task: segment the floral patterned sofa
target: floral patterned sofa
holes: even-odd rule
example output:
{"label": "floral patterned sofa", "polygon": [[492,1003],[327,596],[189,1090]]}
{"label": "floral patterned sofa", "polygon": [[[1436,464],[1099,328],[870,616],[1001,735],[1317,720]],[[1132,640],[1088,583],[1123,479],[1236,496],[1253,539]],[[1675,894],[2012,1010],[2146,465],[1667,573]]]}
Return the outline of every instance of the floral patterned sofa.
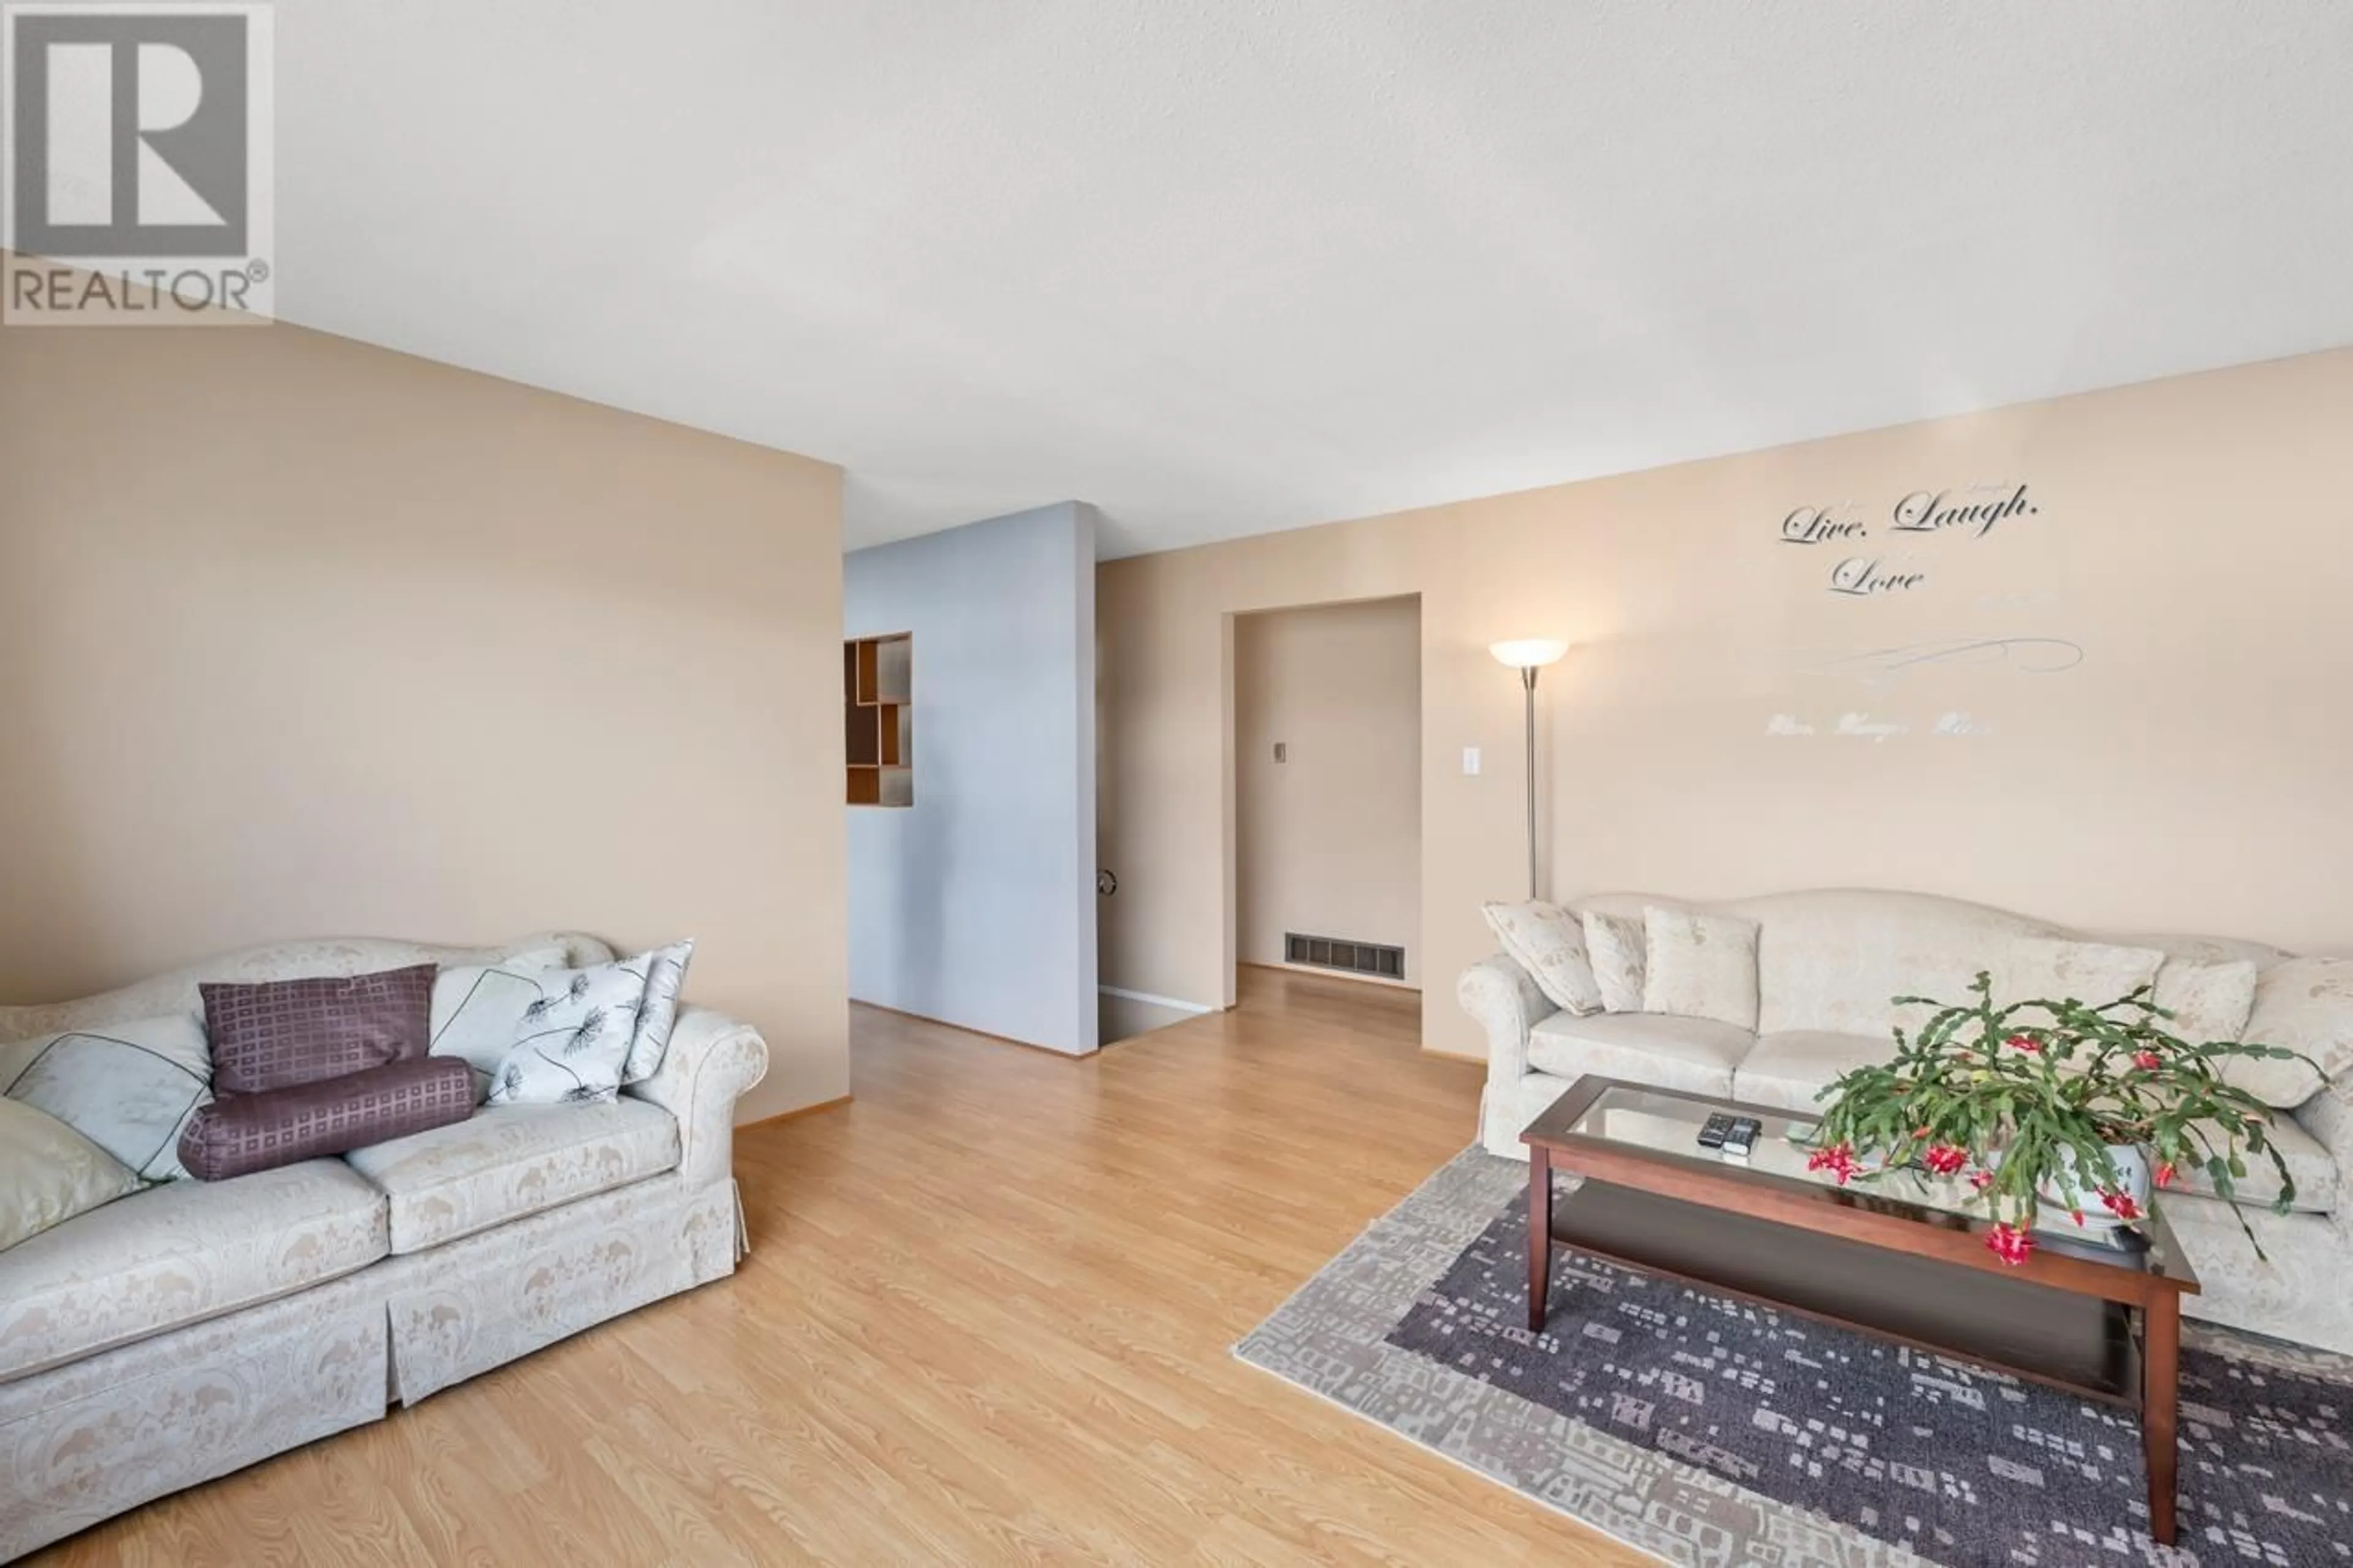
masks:
{"label": "floral patterned sofa", "polygon": [[[684,1006],[659,1071],[608,1103],[482,1108],[469,1121],[364,1150],[218,1183],[174,1182],[119,1199],[0,1253],[0,1562],[139,1504],[364,1422],[617,1315],[733,1272],[746,1245],[731,1164],[734,1104],[766,1071],[767,1048],[756,1031],[712,1012]],[[199,1006],[198,984],[361,973],[419,963],[483,963],[560,945],[571,967],[610,961],[612,951],[593,938],[557,932],[486,951],[377,941],[322,941],[252,949],[81,1002],[0,1009],[0,1040],[91,1028]]]}
{"label": "floral patterned sofa", "polygon": [[[1586,1072],[1796,1110],[1812,1107],[1816,1093],[1849,1068],[1893,1054],[1891,998],[1901,994],[1955,999],[2013,938],[2082,939],[2148,949],[2198,964],[2248,960],[2257,965],[2255,1010],[2243,1037],[2342,1060],[2353,1034],[2353,960],[2299,957],[2260,942],[2216,936],[2083,934],[2025,915],[1929,894],[1823,889],[1708,905],[1635,893],[1597,895],[1568,906],[1640,919],[1646,908],[1711,910],[1757,922],[1756,1027],[1639,1010],[1576,1016],[1556,1008],[1526,970],[1502,953],[1469,967],[1457,984],[1461,1005],[1484,1027],[1490,1049],[1481,1124],[1482,1145],[1499,1156],[1525,1158],[1519,1131]],[[2273,1112],[2273,1131],[2298,1188],[2295,1213],[2273,1214],[2261,1164],[2240,1190],[2242,1214],[2270,1258],[2258,1260],[2229,1209],[2199,1177],[2158,1200],[2203,1289],[2183,1304],[2190,1315],[2293,1341],[2353,1353],[2353,1072],[2341,1072],[2299,1105]]]}

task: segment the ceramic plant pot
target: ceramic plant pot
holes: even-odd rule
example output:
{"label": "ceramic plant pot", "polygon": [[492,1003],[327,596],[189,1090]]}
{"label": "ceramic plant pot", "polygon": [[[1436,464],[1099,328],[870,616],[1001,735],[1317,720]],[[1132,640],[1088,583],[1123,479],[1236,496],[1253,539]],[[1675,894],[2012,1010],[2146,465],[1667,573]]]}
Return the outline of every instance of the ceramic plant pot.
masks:
{"label": "ceramic plant pot", "polygon": [[[2131,1223],[2123,1215],[2147,1215],[2152,1190],[2152,1167],[2148,1150],[2139,1145],[2110,1144],[2107,1151],[2117,1175],[2115,1190],[2130,1201],[2115,1211],[2101,1200],[2100,1192],[2107,1184],[2105,1173],[2095,1169],[2078,1176],[2073,1151],[2060,1152],[2065,1178],[2047,1178],[2040,1194],[2044,1205],[2040,1220],[2040,1228],[2104,1235]],[[2072,1185],[2076,1196],[2071,1205],[2066,1190]],[[2081,1222],[2074,1221],[2072,1211],[2081,1211]]]}

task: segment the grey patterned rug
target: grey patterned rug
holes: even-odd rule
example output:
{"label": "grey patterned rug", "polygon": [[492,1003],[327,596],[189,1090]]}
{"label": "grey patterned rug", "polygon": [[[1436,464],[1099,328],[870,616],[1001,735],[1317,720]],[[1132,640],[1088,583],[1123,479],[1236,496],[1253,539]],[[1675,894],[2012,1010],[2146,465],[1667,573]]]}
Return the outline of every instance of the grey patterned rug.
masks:
{"label": "grey patterned rug", "polygon": [[2131,1414],[1974,1367],[1569,1255],[1556,1257],[1551,1317],[1542,1336],[1525,1331],[1525,1166],[1472,1149],[1451,1162],[1356,1241],[1236,1348],[1236,1354],[1620,1539],[1677,1563],[1872,1568],[1927,1561],[1955,1568],[2353,1564],[2353,1361],[2192,1324],[2184,1335],[2179,1547],[2168,1552],[2148,1539],[2138,1426]]}

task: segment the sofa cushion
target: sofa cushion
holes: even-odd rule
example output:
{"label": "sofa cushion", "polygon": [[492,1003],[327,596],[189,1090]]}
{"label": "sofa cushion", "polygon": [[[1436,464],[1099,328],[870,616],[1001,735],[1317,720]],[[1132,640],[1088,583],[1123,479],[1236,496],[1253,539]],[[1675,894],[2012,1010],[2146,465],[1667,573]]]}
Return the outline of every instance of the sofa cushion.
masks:
{"label": "sofa cushion", "polygon": [[1644,923],[1642,918],[1588,909],[1580,914],[1588,957],[1600,994],[1604,1009],[1612,1013],[1642,1011],[1647,963]]}
{"label": "sofa cushion", "polygon": [[543,997],[536,977],[546,970],[566,968],[565,950],[557,945],[522,952],[494,964],[443,966],[436,975],[432,990],[429,1024],[431,1055],[461,1057],[479,1076],[477,1101],[488,1091],[490,1079],[515,1042],[525,1010]]}
{"label": "sofa cushion", "polygon": [[[2333,1213],[2337,1208],[2339,1183],[2337,1163],[2327,1148],[2286,1114],[2275,1114],[2271,1118],[2270,1135],[2284,1158],[2296,1190],[2291,1207],[2294,1212]],[[2235,1201],[2247,1207],[2268,1208],[2280,1193],[2278,1175],[2266,1154],[2245,1153],[2246,1178],[2233,1182]],[[2185,1168],[2175,1184],[2178,1190],[2216,1197],[2212,1179],[2200,1168]]]}
{"label": "sofa cushion", "polygon": [[1758,1017],[1758,924],[1741,917],[1651,907],[1644,911],[1646,965],[1643,1010],[1719,1021],[1753,1033]]}
{"label": "sofa cushion", "polygon": [[[2075,1001],[2092,1007],[2102,1006],[2153,983],[2166,954],[2153,948],[2118,946],[2062,938],[2021,937],[2013,939],[1990,964],[1993,1002],[2001,1006],[2027,1001]],[[1947,1003],[1966,1001],[1963,997],[1939,996],[1935,999]]]}
{"label": "sofa cushion", "polygon": [[1716,1020],[1648,1013],[1600,1014],[1579,1017],[1563,1013],[1551,1016],[1532,1028],[1528,1048],[1528,1062],[1537,1071],[1567,1080],[1591,1074],[1696,1093],[1722,1095],[1730,1093],[1734,1069],[1757,1039],[1749,1030]]}
{"label": "sofa cushion", "polygon": [[1482,905],[1482,915],[1507,956],[1526,971],[1552,1004],[1575,1015],[1589,1015],[1603,1010],[1603,995],[1588,954],[1584,927],[1576,913],[1551,903],[1534,900],[1516,903],[1489,901]]}
{"label": "sofa cushion", "polygon": [[414,1253],[517,1218],[674,1169],[681,1160],[680,1131],[670,1112],[640,1100],[626,1096],[616,1100],[564,1105],[491,1106],[466,1121],[358,1150],[346,1156],[349,1165],[390,1199],[390,1249],[396,1255]]}
{"label": "sofa cushion", "polygon": [[[2253,1005],[2242,1039],[2298,1051],[2314,1060],[2328,1080],[2353,1069],[2353,957],[2296,957],[2263,969],[2258,975]],[[2252,1093],[2277,1110],[2296,1107],[2326,1086],[2306,1061],[2289,1059],[2233,1059],[2221,1070],[2225,1080]]]}
{"label": "sofa cushion", "polygon": [[429,963],[353,976],[327,976],[252,983],[200,983],[216,1095],[243,1095],[299,1087],[423,1057],[427,1052],[428,1015],[436,965]]}
{"label": "sofa cushion", "polygon": [[475,1108],[470,1074],[465,1063],[455,1058],[421,1057],[314,1082],[253,1093],[223,1096],[195,1113],[180,1140],[180,1157],[194,1178],[218,1181],[332,1155],[466,1120]]}
{"label": "sofa cushion", "polygon": [[178,1182],[116,1200],[0,1253],[0,1382],[20,1377],[164,1331],[267,1301],[360,1268],[387,1255],[386,1205],[382,1194],[340,1162],[324,1159],[216,1184]]}
{"label": "sofa cushion", "polygon": [[2242,1039],[2254,1001],[2258,967],[2251,959],[2205,963],[2188,959],[2168,958],[2158,973],[2150,1002],[2175,1016],[2161,1026],[2191,1045]]}
{"label": "sofa cushion", "polygon": [[2267,943],[2239,938],[2189,933],[2106,932],[2094,931],[2075,933],[2088,940],[2123,946],[2157,949],[2169,959],[2204,965],[2246,960],[2260,970],[2295,955]]}
{"label": "sofa cushion", "polygon": [[[1862,889],[1815,889],[1733,901],[1717,907],[1759,922],[1759,1033],[1813,1028],[1873,1036],[1884,1034],[1894,1017],[1891,997],[1916,994],[1959,999],[1978,970],[1986,968],[2014,935],[2050,933],[2054,928],[2023,916],[1935,895]],[[1583,900],[1584,907],[1638,911],[1648,905],[1672,907],[1672,901],[1639,894],[1605,894]]]}
{"label": "sofa cushion", "polygon": [[1732,1097],[1744,1102],[1806,1113],[1819,1113],[1824,1106],[1816,1092],[1852,1068],[1887,1059],[1894,1053],[1894,1038],[1831,1031],[1788,1030],[1762,1036],[1736,1070]]}
{"label": "sofa cushion", "polygon": [[210,1099],[211,1068],[204,1029],[195,1014],[182,1012],[98,1029],[76,1029],[0,1046],[0,1090],[59,1120],[151,1182],[185,1177],[176,1151],[180,1132],[197,1109]]}
{"label": "sofa cushion", "polygon": [[644,1001],[624,1067],[621,1082],[630,1086],[644,1081],[659,1070],[675,1026],[681,990],[695,944],[691,937],[643,954],[648,967]]}
{"label": "sofa cushion", "polygon": [[513,1045],[492,1073],[488,1100],[491,1105],[587,1103],[616,1099],[645,997],[648,964],[641,961],[610,963],[584,969],[546,971],[535,978],[541,995],[523,1009]]}
{"label": "sofa cushion", "polygon": [[79,1215],[141,1189],[142,1183],[136,1173],[64,1122],[30,1105],[0,1095],[0,1252]]}
{"label": "sofa cushion", "polygon": [[580,934],[547,933],[491,949],[456,948],[371,939],[324,939],[271,944],[226,954],[111,992],[62,1003],[0,1008],[0,1038],[18,1038],[70,1029],[94,1029],[181,1010],[201,1016],[200,984],[206,982],[253,982],[319,975],[350,975],[427,962],[446,965],[494,963],[521,953],[557,947],[565,954],[557,963],[576,967],[609,961],[614,954],[604,942]]}

